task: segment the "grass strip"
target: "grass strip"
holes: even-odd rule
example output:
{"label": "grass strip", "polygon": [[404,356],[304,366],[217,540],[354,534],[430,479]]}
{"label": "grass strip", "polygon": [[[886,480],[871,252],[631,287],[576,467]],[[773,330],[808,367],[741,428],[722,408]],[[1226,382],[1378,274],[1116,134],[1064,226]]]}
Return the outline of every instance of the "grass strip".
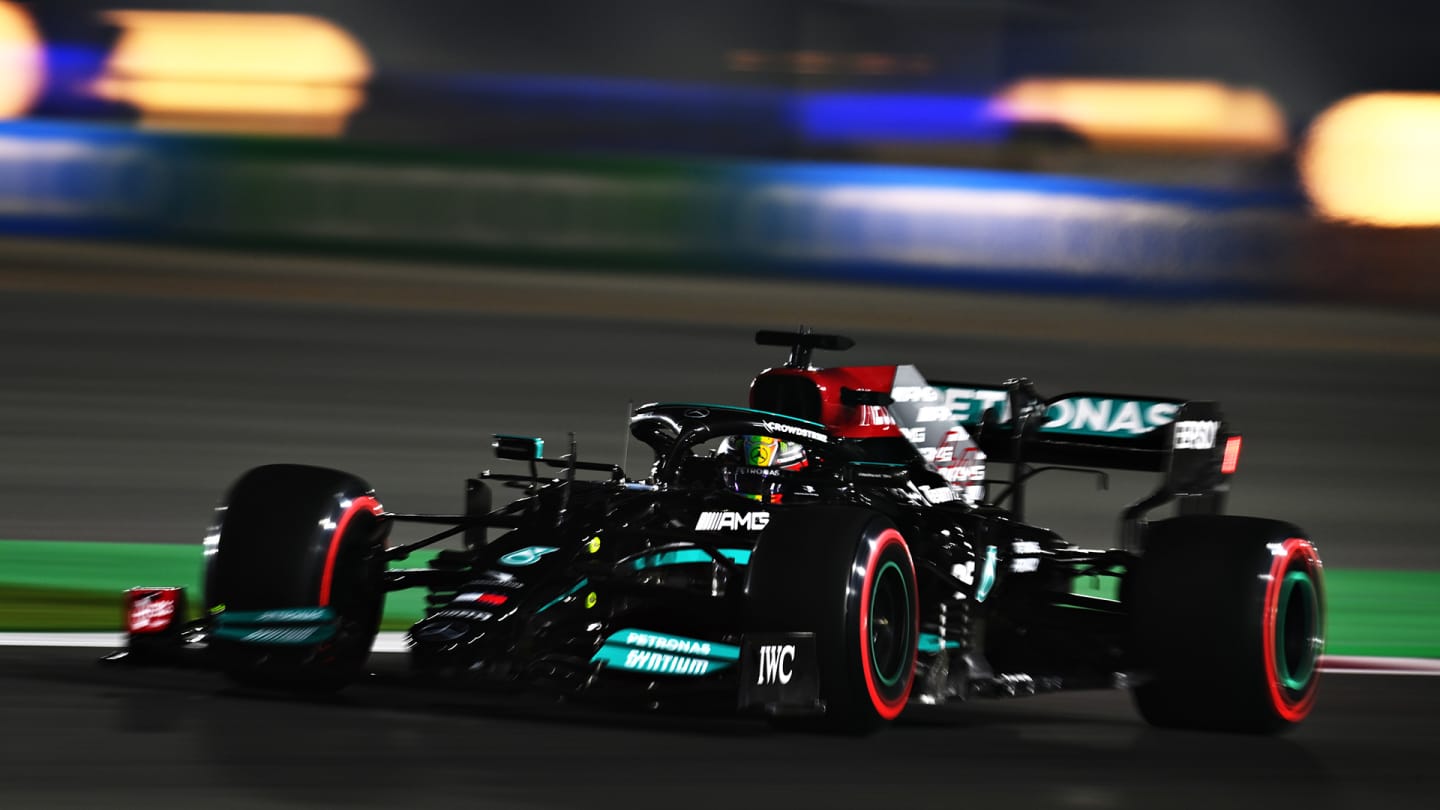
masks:
{"label": "grass strip", "polygon": [[1327,633],[1327,652],[1340,655],[1440,658],[1440,572],[1424,571],[1337,570],[1327,569],[1325,573],[1328,624]]}

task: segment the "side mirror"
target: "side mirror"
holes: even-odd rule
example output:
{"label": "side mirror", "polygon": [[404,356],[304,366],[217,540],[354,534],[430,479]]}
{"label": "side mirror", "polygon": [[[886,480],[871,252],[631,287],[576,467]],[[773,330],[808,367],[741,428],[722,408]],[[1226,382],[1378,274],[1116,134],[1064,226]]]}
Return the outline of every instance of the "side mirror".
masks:
{"label": "side mirror", "polygon": [[535,437],[495,434],[492,444],[497,458],[524,461],[535,461],[542,458],[544,442],[542,438]]}

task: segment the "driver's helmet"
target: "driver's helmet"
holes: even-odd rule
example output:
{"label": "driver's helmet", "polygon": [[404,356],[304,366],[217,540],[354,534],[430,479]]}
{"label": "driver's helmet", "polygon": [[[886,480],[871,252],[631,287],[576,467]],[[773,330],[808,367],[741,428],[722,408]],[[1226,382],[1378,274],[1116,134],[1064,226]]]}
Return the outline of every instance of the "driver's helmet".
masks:
{"label": "driver's helmet", "polygon": [[738,457],[739,464],[735,467],[732,481],[728,482],[736,492],[748,498],[768,503],[780,503],[783,497],[782,484],[786,472],[804,468],[809,463],[804,449],[800,444],[762,435],[745,435],[727,439],[724,452]]}

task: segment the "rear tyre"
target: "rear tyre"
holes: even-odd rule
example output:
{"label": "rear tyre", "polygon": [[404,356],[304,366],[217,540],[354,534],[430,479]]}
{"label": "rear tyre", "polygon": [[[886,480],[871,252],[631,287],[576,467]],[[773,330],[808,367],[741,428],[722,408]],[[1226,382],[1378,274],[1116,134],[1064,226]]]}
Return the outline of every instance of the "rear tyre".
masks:
{"label": "rear tyre", "polygon": [[1188,516],[1153,523],[1147,530],[1145,552],[1131,572],[1126,587],[1138,663],[1150,675],[1132,690],[1138,709],[1147,722],[1157,726],[1268,733],[1286,730],[1301,722],[1313,708],[1318,686],[1318,666],[1324,640],[1324,594],[1321,562],[1313,546],[1297,527],[1276,521],[1230,516]]}
{"label": "rear tyre", "polygon": [[383,609],[384,542],[390,525],[371,487],[359,478],[336,470],[298,465],[269,465],[250,470],[233,485],[218,513],[219,521],[206,543],[205,603],[212,617],[211,648],[225,674],[241,684],[298,689],[339,689],[359,676],[377,633]]}
{"label": "rear tyre", "polygon": [[746,582],[748,628],[755,632],[811,632],[815,634],[821,698],[826,705],[821,727],[848,732],[868,732],[897,717],[906,705],[914,678],[918,637],[918,597],[913,562],[905,540],[889,520],[869,510],[845,507],[816,507],[775,514],[752,555]]}

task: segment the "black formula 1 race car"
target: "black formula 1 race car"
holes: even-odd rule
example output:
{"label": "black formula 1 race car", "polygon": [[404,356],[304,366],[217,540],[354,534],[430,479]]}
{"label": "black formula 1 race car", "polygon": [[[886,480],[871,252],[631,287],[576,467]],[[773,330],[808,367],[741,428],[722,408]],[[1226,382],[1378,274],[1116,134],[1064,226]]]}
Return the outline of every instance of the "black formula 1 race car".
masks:
{"label": "black formula 1 race car", "polygon": [[[202,617],[186,623],[185,593],[180,588],[137,588],[128,592],[127,648],[111,658],[136,663],[198,662],[249,686],[297,690],[340,688],[364,673],[389,591],[423,587],[428,607],[405,637],[416,674],[663,702],[707,694],[731,706],[791,723],[849,730],[873,730],[914,704],[956,704],[973,699],[1091,688],[1128,688],[1146,721],[1162,726],[1270,732],[1300,723],[1314,704],[1325,620],[1321,562],[1303,531],[1285,522],[1220,514],[1242,443],[1214,403],[1086,392],[1042,398],[1025,378],[994,385],[928,381],[912,366],[813,367],[813,351],[849,349],[852,340],[805,332],[758,332],[758,344],[789,346],[789,361],[754,378],[747,407],[659,402],[634,409],[629,428],[654,455],[645,475],[632,479],[619,466],[578,460],[575,452],[547,459],[541,438],[496,435],[496,454],[529,467],[520,474],[485,473],[468,481],[463,515],[388,512],[366,482],[342,471],[297,465],[262,466],[245,473],[231,488],[205,541]],[[1024,519],[1026,484],[1042,472],[1145,470],[1159,477],[1156,490],[1124,511],[1114,548],[1090,551]],[[419,542],[387,547],[391,527],[403,521],[444,527]],[[393,565],[447,538],[457,539],[421,568]],[[514,501],[492,509],[491,483],[524,490]],[[1114,584],[1107,599],[1076,587],[1098,579]],[[987,475],[997,463],[1009,469],[1004,481]],[[1150,519],[1163,506],[1174,516]]]}

